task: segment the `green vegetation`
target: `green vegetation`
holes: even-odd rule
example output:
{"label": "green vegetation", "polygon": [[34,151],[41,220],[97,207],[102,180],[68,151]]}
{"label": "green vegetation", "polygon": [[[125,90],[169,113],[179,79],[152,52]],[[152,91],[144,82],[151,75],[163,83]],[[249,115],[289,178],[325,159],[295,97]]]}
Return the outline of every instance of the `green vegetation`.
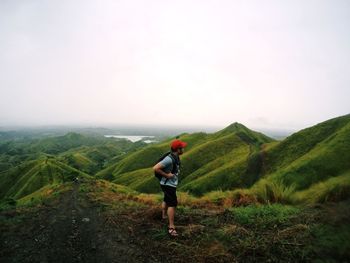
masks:
{"label": "green vegetation", "polygon": [[319,255],[319,260],[322,260],[324,262],[344,262],[344,260],[349,258],[350,254],[349,252],[350,246],[349,247],[350,233],[350,228],[348,224],[342,224],[338,226],[325,224],[317,224],[312,227],[311,230],[312,235],[315,237],[314,242],[312,249],[314,254]]}
{"label": "green vegetation", "polygon": [[[62,158],[59,160],[78,169],[90,174],[93,174],[108,165],[114,162],[127,152],[132,152],[146,145],[142,142],[133,143],[129,141],[121,139],[120,140],[108,138],[92,136],[87,136],[71,132],[62,136],[43,138],[21,138],[13,140],[4,139],[0,140],[0,172],[14,167],[26,161],[35,160],[46,156],[50,157],[59,156]],[[79,152],[81,155],[76,156]],[[88,166],[86,162],[90,163]]]}
{"label": "green vegetation", "polygon": [[8,197],[12,197],[17,199],[26,196],[43,187],[50,184],[57,184],[72,180],[77,177],[86,178],[90,176],[53,158],[47,158],[34,161],[29,161],[9,170],[0,173],[0,190],[1,195],[0,198]]}
{"label": "green vegetation", "polygon": [[311,204],[329,202],[327,201],[338,202],[350,198],[350,171],[342,175],[335,177],[333,177],[315,184],[309,188],[305,190],[297,192],[293,195],[292,200],[295,203],[300,203]]}
{"label": "green vegetation", "polygon": [[[111,237],[107,234],[117,230],[119,238],[125,232],[126,241],[133,237],[133,243],[155,259],[169,258],[182,262],[190,258],[195,262],[201,262],[210,258],[212,262],[284,262],[346,262],[350,249],[350,231],[348,220],[350,213],[350,205],[349,200],[341,202],[315,206],[301,206],[278,204],[252,204],[236,207],[224,207],[219,203],[206,203],[203,198],[209,196],[218,200],[230,191],[216,191],[197,199],[187,193],[179,192],[180,203],[176,215],[176,222],[180,237],[175,240],[169,238],[166,232],[166,223],[160,220],[162,195],[141,194],[127,187],[104,180],[88,178],[79,184],[68,183],[48,185],[33,193],[17,200],[7,199],[7,207],[0,203],[0,226],[7,239],[17,233],[16,229],[23,231],[28,228],[37,229],[32,215],[48,212],[39,220],[42,228],[56,224],[52,218],[57,212],[57,207],[71,211],[72,195],[73,188],[77,189],[76,199],[80,213],[93,218],[94,222],[99,222],[98,229],[82,227],[80,231],[93,231],[93,235],[102,235],[103,241]],[[31,236],[29,241],[15,241],[25,247],[33,241]],[[120,245],[109,240],[108,250]],[[71,220],[60,220],[67,223],[64,227],[71,227]],[[63,249],[57,243],[54,249]],[[170,246],[173,253],[167,253]],[[128,251],[134,247],[128,245]],[[7,246],[7,251],[14,248]],[[81,253],[88,253],[85,249]]]}
{"label": "green vegetation", "polygon": [[19,199],[18,199],[17,203],[17,207],[30,207],[34,206],[48,203],[64,192],[65,192],[71,187],[72,183],[68,182],[69,183],[65,183],[57,184],[59,183],[49,184],[44,186],[38,190],[34,192]]}
{"label": "green vegetation", "polygon": [[278,224],[282,224],[294,217],[298,216],[300,209],[296,208],[296,207],[278,204],[274,204],[272,205],[251,205],[244,207],[239,207],[228,209],[232,214],[234,218],[239,224],[244,225],[260,224],[263,227],[270,227]]}
{"label": "green vegetation", "polygon": [[[117,192],[111,192],[111,184],[105,181],[101,182],[97,181],[89,188],[92,192],[88,195],[98,204],[102,203],[107,207],[104,211],[108,217],[116,218],[118,213],[127,214],[130,219],[140,219],[140,227],[137,231],[142,231],[142,237],[151,239],[152,247],[157,247],[157,251],[149,248],[155,256],[165,248],[171,246],[175,254],[197,261],[210,257],[215,262],[238,260],[246,262],[268,261],[277,262],[305,262],[313,261],[342,262],[348,258],[350,245],[349,238],[350,231],[348,220],[350,213],[350,201],[328,204],[321,207],[300,206],[279,204],[252,204],[245,206],[223,208],[221,204],[214,205],[202,203],[203,206],[196,206],[205,199],[193,197],[183,192],[178,193],[181,205],[177,208],[176,220],[181,237],[175,241],[169,239],[164,228],[160,226],[162,221],[153,219],[160,215],[160,206],[161,196],[147,195],[122,195]],[[222,193],[227,194],[228,192],[216,191],[217,197]],[[214,192],[204,196],[210,196],[214,198]],[[116,204],[115,199],[122,201]]]}
{"label": "green vegetation", "polygon": [[[348,197],[350,162],[350,115],[329,120],[298,132],[279,142],[252,130],[236,122],[222,130],[212,134],[201,133],[181,134],[180,138],[188,143],[182,162],[179,191],[199,197],[196,201],[220,203],[226,206],[254,203],[312,204],[319,202],[344,200]],[[84,177],[93,176],[111,181],[143,193],[159,193],[158,181],[153,176],[152,167],[160,156],[169,150],[170,139],[157,144],[132,143],[125,140],[114,140],[101,137],[83,135],[75,133],[69,133],[63,136],[31,139],[6,140],[0,141],[0,168],[7,168],[0,173],[0,198],[19,198],[31,193],[46,185],[71,181],[75,176]]]}
{"label": "green vegetation", "polygon": [[[140,169],[148,168],[152,167],[162,154],[169,151],[169,147],[171,140],[167,140],[161,143],[150,145],[139,150],[135,152],[127,154],[124,158],[115,164],[103,170],[95,175],[99,178],[107,179],[111,178],[115,179],[121,174],[134,171]],[[190,149],[199,142],[205,140],[207,135],[204,133],[194,133],[196,134],[189,135],[185,134],[181,135],[181,139],[186,140],[189,144],[189,149]]]}
{"label": "green vegetation", "polygon": [[264,173],[266,177],[277,178],[281,179],[286,185],[295,184],[298,190],[304,189],[309,187],[313,184],[333,176],[337,176],[349,169],[350,157],[350,115],[341,117],[324,122],[294,134],[264,152]]}
{"label": "green vegetation", "polygon": [[[296,133],[281,141],[275,141],[238,123],[233,124],[222,130],[212,134],[201,133],[181,134],[180,138],[188,143],[182,162],[178,193],[179,205],[176,216],[176,221],[184,238],[174,242],[169,240],[157,218],[160,214],[159,205],[162,199],[157,179],[153,175],[152,167],[160,156],[169,150],[171,138],[157,144],[132,143],[125,140],[114,140],[98,137],[90,137],[73,133],[51,138],[0,140],[0,222],[5,222],[2,231],[8,226],[15,227],[22,219],[13,215],[21,211],[45,205],[63,195],[69,204],[70,197],[65,193],[75,188],[79,196],[95,203],[97,211],[107,217],[106,221],[125,226],[128,231],[130,222],[142,226],[143,237],[152,241],[152,247],[147,247],[150,253],[159,253],[171,246],[175,254],[180,253],[193,261],[224,261],[228,259],[251,262],[265,261],[278,262],[307,262],[311,261],[344,262],[350,257],[350,230],[348,222],[350,211],[350,114],[318,124]],[[79,185],[72,182],[77,177],[82,181]],[[116,223],[120,214],[122,219]]]}
{"label": "green vegetation", "polygon": [[[196,195],[200,195],[212,190],[219,189],[227,190],[237,187],[249,186],[259,179],[260,171],[260,157],[259,150],[261,145],[266,143],[274,141],[263,134],[252,131],[240,124],[234,123],[223,130],[212,134],[199,133],[189,134],[183,134],[178,137],[188,143],[185,153],[182,157],[181,178],[180,190],[189,192]],[[111,180],[117,183],[126,185],[136,190],[148,193],[156,192],[159,189],[156,183],[152,178],[153,171],[149,170],[163,153],[169,150],[170,140],[161,143],[149,146],[126,156],[123,160],[110,167],[97,173],[97,177]]]}

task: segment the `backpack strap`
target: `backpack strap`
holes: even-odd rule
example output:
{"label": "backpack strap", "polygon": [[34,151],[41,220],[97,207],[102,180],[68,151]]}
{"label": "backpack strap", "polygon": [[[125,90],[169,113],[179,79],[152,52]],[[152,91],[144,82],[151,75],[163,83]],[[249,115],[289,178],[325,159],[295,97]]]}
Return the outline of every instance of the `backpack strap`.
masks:
{"label": "backpack strap", "polygon": [[[180,165],[180,161],[178,157],[174,155],[170,152],[167,156],[169,156],[172,160],[172,169],[171,173],[174,174],[177,172],[177,165],[181,166]],[[166,178],[166,180],[165,180],[164,184],[165,186],[168,180],[168,178]]]}
{"label": "backpack strap", "polygon": [[177,171],[177,165],[179,165],[179,159],[171,153],[168,155],[172,160],[172,172],[174,175]]}

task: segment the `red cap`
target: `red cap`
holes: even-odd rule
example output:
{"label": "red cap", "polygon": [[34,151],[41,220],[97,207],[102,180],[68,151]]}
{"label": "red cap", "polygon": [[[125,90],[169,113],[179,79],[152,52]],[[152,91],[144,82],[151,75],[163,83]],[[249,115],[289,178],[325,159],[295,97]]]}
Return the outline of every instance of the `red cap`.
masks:
{"label": "red cap", "polygon": [[175,140],[171,143],[171,147],[173,150],[177,150],[179,148],[185,148],[187,145],[187,143],[177,139]]}

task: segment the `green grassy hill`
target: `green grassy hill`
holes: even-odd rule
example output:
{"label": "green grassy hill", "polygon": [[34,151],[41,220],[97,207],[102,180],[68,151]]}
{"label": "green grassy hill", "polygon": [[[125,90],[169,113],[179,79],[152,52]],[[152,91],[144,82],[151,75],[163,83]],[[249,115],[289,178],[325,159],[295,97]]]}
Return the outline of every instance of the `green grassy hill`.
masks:
{"label": "green grassy hill", "polygon": [[[234,187],[250,185],[259,178],[259,169],[253,169],[257,161],[256,155],[259,150],[261,145],[273,141],[272,139],[260,133],[252,131],[246,128],[243,124],[235,123],[220,131],[212,134],[198,133],[181,135],[180,138],[188,143],[185,153],[182,157],[181,180],[180,190],[188,191],[195,194],[199,194],[220,188],[225,189],[230,189]],[[168,151],[171,140],[159,144],[150,146],[128,156],[113,167],[108,167],[96,175],[106,179],[112,179],[113,183],[124,184],[136,190],[149,193],[159,191],[159,187],[157,182],[154,178],[152,168],[155,162],[164,152]],[[244,179],[241,175],[245,175]]]}
{"label": "green grassy hill", "polygon": [[[346,131],[340,131],[350,124],[350,115],[346,115],[341,117],[336,118],[323,122],[311,127],[302,130],[293,134],[269,149],[265,156],[265,173],[269,174],[287,166],[302,156],[307,154],[320,143],[330,143],[329,141],[338,135],[338,132],[342,132],[346,137]],[[349,145],[348,138],[344,138],[345,144]]]}
{"label": "green grassy hill", "polygon": [[[291,193],[308,189],[318,183],[343,174],[350,169],[350,114],[326,121],[298,132],[281,141],[277,142],[262,134],[252,131],[241,124],[235,123],[222,130],[212,134],[182,134],[181,139],[188,142],[189,146],[182,157],[181,181],[178,189],[197,195],[201,195],[218,190],[223,191],[228,190],[252,188],[254,193],[266,191],[266,185],[278,185],[283,188],[289,189]],[[138,191],[150,193],[159,191],[159,186],[153,175],[152,167],[159,156],[169,148],[170,140],[165,142],[147,147],[124,157],[124,159],[112,166],[108,167],[97,174],[100,178],[108,179],[116,183],[126,185]]]}
{"label": "green grassy hill", "polygon": [[77,169],[92,175],[98,172],[108,165],[119,161],[118,158],[120,159],[127,152],[134,148],[136,149],[142,146],[134,145],[132,148],[130,142],[128,142],[124,145],[124,141],[114,142],[104,142],[103,144],[91,146],[83,146],[78,148],[74,148],[60,154],[59,159],[63,162]]}
{"label": "green grassy hill", "polygon": [[[152,167],[160,156],[169,150],[171,139],[155,144],[147,145],[120,141],[88,139],[72,134],[66,136],[35,141],[14,141],[0,142],[0,168],[8,167],[0,172],[0,240],[4,246],[0,258],[8,262],[53,258],[58,258],[56,253],[67,253],[67,247],[73,246],[68,261],[76,256],[77,251],[86,259],[97,261],[109,256],[111,262],[120,255],[133,256],[136,248],[142,248],[141,259],[146,255],[156,261],[162,261],[168,255],[173,261],[184,262],[190,258],[193,262],[213,261],[218,262],[347,262],[349,255],[350,230],[348,221],[350,213],[350,114],[326,121],[298,132],[281,141],[275,141],[238,123],[212,134],[201,133],[181,134],[179,138],[189,143],[183,156],[178,196],[179,202],[175,219],[181,237],[175,241],[167,236],[166,229],[167,222],[162,221],[160,204],[163,197],[157,180],[153,175]],[[77,176],[84,179],[77,183],[70,182]],[[167,253],[170,246],[176,253]],[[129,243],[131,237],[134,244]]]}
{"label": "green grassy hill", "polygon": [[84,136],[80,134],[74,133],[67,133],[66,135],[62,136],[44,138],[40,138],[34,139],[33,138],[12,140],[6,140],[0,141],[0,172],[9,169],[18,165],[26,161],[39,159],[43,154],[48,155],[56,155],[71,149],[83,146],[91,146],[100,144],[105,140],[102,138],[90,137]]}
{"label": "green grassy hill", "polygon": [[246,187],[252,185],[260,176],[259,150],[262,145],[273,141],[272,139],[260,133],[252,131],[240,123],[235,123],[216,133],[212,134],[207,142],[197,147],[183,156],[183,161],[184,165],[181,177],[183,179],[179,189],[196,194],[201,194],[218,189],[231,189],[237,187]]}
{"label": "green grassy hill", "polygon": [[[327,180],[334,177],[340,176],[350,170],[350,115],[346,115],[338,118],[332,119],[296,133],[279,143],[274,145],[263,153],[264,173],[263,185],[267,181],[274,183],[279,183],[285,186],[289,187],[293,186],[296,191],[302,191],[314,186],[316,184]],[[262,182],[257,182],[257,186]]]}
{"label": "green grassy hill", "polygon": [[[162,154],[170,150],[170,144],[172,140],[167,140],[163,142],[158,144],[153,144],[143,148],[138,151],[128,154],[119,162],[111,166],[109,166],[95,175],[99,178],[108,179],[114,179],[121,174],[126,173],[140,169],[148,168],[152,167]],[[189,149],[190,149],[201,143],[205,141],[208,135],[204,133],[196,133],[192,134],[183,134],[180,136],[182,140],[184,140],[189,143]]]}
{"label": "green grassy hill", "polygon": [[105,165],[119,161],[118,157],[128,152],[134,151],[145,146],[144,142],[133,143],[127,140],[92,136],[88,136],[71,132],[63,136],[39,138],[33,138],[10,140],[0,140],[0,172],[16,166],[26,161],[39,159],[41,155],[62,156],[61,161],[73,166],[86,172],[93,174],[104,168]]}
{"label": "green grassy hill", "polygon": [[346,115],[326,121],[296,133],[292,135],[280,142],[275,142],[263,145],[262,149],[259,153],[260,159],[259,164],[262,177],[249,188],[240,188],[234,187],[229,191],[214,191],[210,193],[203,192],[209,197],[214,197],[219,201],[229,200],[240,203],[240,199],[246,199],[250,201],[269,202],[300,203],[311,203],[324,202],[328,200],[339,201],[344,200],[350,197],[350,193],[349,189],[350,181],[349,173],[350,169],[350,115]]}
{"label": "green grassy hill", "polygon": [[104,140],[104,138],[90,137],[80,134],[71,132],[62,136],[52,137],[40,139],[36,139],[28,142],[28,151],[35,152],[43,152],[49,154],[56,154],[61,153],[70,149],[75,148],[82,146],[89,146],[101,144]]}
{"label": "green grassy hill", "polygon": [[56,184],[71,181],[76,177],[89,177],[89,175],[56,160],[52,158],[46,158],[33,161],[29,161],[9,170],[0,173],[0,198],[13,198],[17,199],[25,196],[49,184]]}
{"label": "green grassy hill", "polygon": [[[350,169],[350,115],[345,115],[321,123],[298,132],[281,141],[275,141],[261,133],[253,131],[241,124],[235,123],[215,133],[210,134],[204,133],[182,134],[178,137],[188,143],[182,161],[179,191],[199,196],[219,196],[223,198],[246,194],[259,201],[270,201],[307,202],[308,197],[318,189],[325,189],[325,185],[336,190],[322,192],[318,200],[337,198],[331,196],[338,191],[347,193],[349,180],[348,173]],[[153,175],[152,167],[160,156],[169,150],[171,139],[155,144],[148,145],[129,142],[125,140],[114,140],[85,136],[73,133],[62,136],[37,140],[8,142],[0,144],[0,157],[6,156],[19,157],[23,161],[11,168],[0,172],[1,179],[0,184],[1,193],[0,198],[7,196],[16,197],[23,196],[49,183],[65,181],[73,172],[85,175],[93,175],[100,179],[105,179],[141,192],[148,193],[160,192],[158,182]],[[26,159],[27,154],[35,154],[35,160]],[[57,177],[49,171],[59,171]]]}

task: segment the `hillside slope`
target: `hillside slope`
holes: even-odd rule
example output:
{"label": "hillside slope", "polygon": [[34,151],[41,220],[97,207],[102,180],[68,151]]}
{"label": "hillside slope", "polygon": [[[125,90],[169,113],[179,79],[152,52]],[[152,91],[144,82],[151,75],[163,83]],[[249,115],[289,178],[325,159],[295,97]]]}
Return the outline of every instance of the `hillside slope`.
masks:
{"label": "hillside slope", "polygon": [[78,169],[81,169],[85,172],[92,174],[104,168],[104,165],[114,163],[120,159],[114,159],[128,152],[136,150],[145,146],[145,142],[139,142],[133,143],[127,140],[82,135],[77,133],[70,132],[62,136],[38,138],[25,138],[13,140],[0,140],[0,172],[10,169],[26,161],[35,160],[39,158],[43,155],[50,156],[61,156],[61,161]]}
{"label": "hillside slope", "polygon": [[[179,191],[201,196],[214,191],[251,190],[252,195],[259,196],[269,200],[282,199],[275,197],[268,197],[267,192],[281,192],[300,193],[294,197],[304,201],[309,189],[318,189],[316,185],[323,182],[328,185],[340,187],[343,193],[347,188],[349,176],[343,176],[350,171],[350,114],[336,118],[331,119],[295,133],[281,141],[275,141],[260,133],[251,130],[239,123],[235,123],[220,131],[210,134],[204,133],[182,134],[178,137],[189,144],[181,158],[182,162]],[[124,185],[141,192],[150,193],[159,192],[158,182],[153,175],[152,167],[160,156],[169,150],[171,139],[156,144],[146,145],[133,144],[126,141],[97,140],[92,137],[93,145],[79,145],[87,138],[74,134],[56,138],[47,138],[51,143],[40,141],[32,146],[27,143],[23,156],[30,151],[31,147],[43,149],[53,149],[54,144],[63,140],[63,144],[59,148],[59,153],[54,155],[38,151],[36,160],[25,161],[13,168],[0,172],[0,198],[8,197],[15,198],[21,197],[34,191],[48,184],[70,180],[77,175],[82,176],[94,175],[101,179],[106,179],[115,183]],[[11,156],[20,150],[20,144],[13,143],[17,146],[12,148],[9,144],[2,144],[0,149],[6,155]],[[325,198],[320,196],[320,201]],[[78,144],[74,143],[77,138]]]}
{"label": "hillside slope", "polygon": [[[350,114],[326,121],[300,131],[279,142],[274,141],[263,134],[252,131],[239,123],[235,123],[222,130],[212,134],[186,134],[179,138],[189,142],[189,146],[182,157],[182,164],[179,190],[186,191],[196,195],[202,195],[211,191],[253,187],[258,188],[260,184],[277,182],[286,186],[292,186],[295,191],[304,190],[317,183],[342,174],[350,169]],[[152,145],[125,157],[126,158],[121,161],[97,174],[103,178],[108,179],[116,183],[126,185],[138,191],[149,193],[159,191],[157,183],[153,176],[152,166],[159,156],[166,151],[171,140],[158,144]]]}
{"label": "hillside slope", "polygon": [[[238,123],[234,123],[226,128],[213,134],[205,134],[201,133],[193,134],[186,134],[179,137],[188,143],[188,145],[182,158],[181,181],[180,190],[184,190],[199,194],[219,188],[229,189],[233,187],[244,186],[249,186],[258,179],[260,174],[259,167],[254,168],[258,161],[257,154],[262,144],[272,142],[272,139],[262,134],[250,130],[243,125]],[[153,175],[152,167],[157,159],[165,152],[169,149],[170,140],[160,144],[147,147],[127,157],[113,167],[107,167],[105,171],[98,173],[101,178],[110,179],[114,182],[120,184],[124,184],[136,190],[144,192],[154,192],[159,191],[159,187]],[[109,177],[105,175],[109,173]]]}
{"label": "hillside slope", "polygon": [[[96,174],[97,178],[109,179],[113,179],[120,174],[134,171],[140,169],[152,167],[162,154],[169,151],[170,145],[171,140],[167,140],[158,144],[153,144],[143,148],[135,152],[125,155],[120,161],[113,165],[107,167]],[[184,140],[189,143],[189,150],[197,145],[205,141],[208,135],[204,133],[195,133],[193,134],[183,134],[180,136],[182,140]]]}
{"label": "hillside slope", "polygon": [[5,197],[18,199],[32,193],[37,190],[47,185],[62,183],[67,181],[71,181],[76,177],[88,177],[90,176],[74,168],[60,162],[53,158],[42,159],[33,161],[29,161],[9,170],[0,173],[0,199]]}
{"label": "hillside slope", "polygon": [[294,185],[297,190],[302,190],[307,188],[314,184],[332,177],[340,175],[350,169],[350,115],[347,115],[326,121],[296,133],[268,149],[264,153],[264,171],[265,177],[269,180],[279,181],[286,185]]}

